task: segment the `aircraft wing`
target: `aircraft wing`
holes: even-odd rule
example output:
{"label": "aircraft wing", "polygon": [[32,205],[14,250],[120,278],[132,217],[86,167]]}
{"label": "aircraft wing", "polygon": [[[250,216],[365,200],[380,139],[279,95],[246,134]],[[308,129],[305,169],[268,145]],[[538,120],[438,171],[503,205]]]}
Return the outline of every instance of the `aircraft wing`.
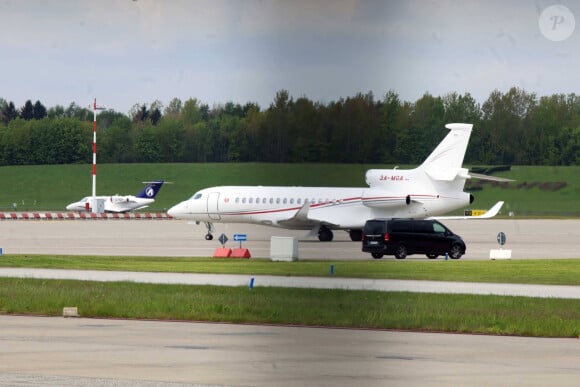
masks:
{"label": "aircraft wing", "polygon": [[298,229],[313,228],[317,227],[321,225],[325,225],[331,228],[338,228],[338,225],[314,219],[308,217],[308,213],[310,208],[310,203],[305,203],[293,216],[287,219],[282,220],[278,220],[277,223],[282,226],[291,229]]}
{"label": "aircraft wing", "polygon": [[130,210],[132,211],[139,210],[149,207],[148,205],[144,205],[142,206],[136,207]]}
{"label": "aircraft wing", "polygon": [[430,217],[427,219],[446,220],[450,220],[473,219],[488,219],[496,216],[499,212],[504,203],[503,201],[499,201],[485,213],[481,215],[475,216],[438,216]]}

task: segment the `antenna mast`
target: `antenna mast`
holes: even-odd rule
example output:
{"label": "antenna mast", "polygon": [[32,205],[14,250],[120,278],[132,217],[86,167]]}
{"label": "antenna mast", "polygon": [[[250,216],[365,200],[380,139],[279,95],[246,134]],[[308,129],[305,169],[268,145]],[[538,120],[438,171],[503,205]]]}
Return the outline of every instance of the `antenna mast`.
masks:
{"label": "antenna mast", "polygon": [[93,156],[92,179],[92,195],[91,212],[98,212],[98,208],[96,196],[96,164],[97,132],[97,110],[104,110],[105,108],[101,106],[97,106],[96,99],[95,97],[93,105],[94,118],[93,125]]}

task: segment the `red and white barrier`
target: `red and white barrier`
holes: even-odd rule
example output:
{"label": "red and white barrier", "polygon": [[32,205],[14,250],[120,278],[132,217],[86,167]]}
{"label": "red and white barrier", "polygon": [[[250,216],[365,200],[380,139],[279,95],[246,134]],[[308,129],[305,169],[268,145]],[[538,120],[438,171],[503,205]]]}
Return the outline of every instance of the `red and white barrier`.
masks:
{"label": "red and white barrier", "polygon": [[138,213],[134,212],[126,213],[101,213],[53,212],[0,212],[0,221],[5,220],[170,220],[174,218],[165,213]]}

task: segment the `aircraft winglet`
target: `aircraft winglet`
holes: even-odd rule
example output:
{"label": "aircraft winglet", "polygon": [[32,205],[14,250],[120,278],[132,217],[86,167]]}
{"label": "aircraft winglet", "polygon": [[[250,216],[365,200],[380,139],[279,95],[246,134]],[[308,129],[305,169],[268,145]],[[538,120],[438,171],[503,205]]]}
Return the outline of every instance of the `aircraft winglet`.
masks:
{"label": "aircraft winglet", "polygon": [[296,213],[293,217],[292,219],[300,221],[308,221],[308,214],[310,207],[310,205],[307,201]]}
{"label": "aircraft winglet", "polygon": [[484,214],[477,216],[471,217],[473,218],[477,218],[488,219],[493,217],[497,215],[499,212],[504,203],[503,201],[498,201],[497,203]]}
{"label": "aircraft winglet", "polygon": [[440,220],[442,219],[447,220],[451,220],[474,219],[487,219],[495,217],[499,212],[505,201],[499,201],[482,215],[472,216],[438,216],[427,218],[430,219],[435,219]]}
{"label": "aircraft winglet", "polygon": [[307,225],[308,227],[316,225],[320,223],[320,222],[313,220],[308,218],[308,214],[310,207],[310,205],[307,201],[301,208],[297,210],[295,214],[290,218],[278,221],[278,224],[282,225],[289,228],[296,228],[300,226],[304,226]]}

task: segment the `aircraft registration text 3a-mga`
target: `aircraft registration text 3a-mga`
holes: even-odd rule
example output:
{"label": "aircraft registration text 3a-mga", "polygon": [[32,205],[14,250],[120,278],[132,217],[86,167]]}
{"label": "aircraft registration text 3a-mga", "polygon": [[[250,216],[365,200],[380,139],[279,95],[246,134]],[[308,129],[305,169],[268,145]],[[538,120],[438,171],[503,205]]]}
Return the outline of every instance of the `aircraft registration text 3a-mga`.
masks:
{"label": "aircraft registration text 3a-mga", "polygon": [[[348,231],[352,241],[360,241],[365,220],[376,218],[425,218],[438,216],[469,205],[473,200],[473,196],[463,191],[466,179],[473,178],[506,181],[506,179],[470,173],[462,165],[473,124],[454,123],[445,125],[450,131],[421,165],[413,169],[371,169],[366,172],[367,187],[349,188],[331,187],[222,186],[203,189],[188,199],[170,208],[167,213],[174,218],[192,220],[198,223],[204,222],[207,228],[206,239],[212,240],[213,223],[250,223],[297,230],[310,230],[321,241],[332,241],[334,229]],[[497,214],[504,202],[499,202],[484,214],[473,218],[490,218]],[[442,217],[447,218],[468,218],[464,217]]]}
{"label": "aircraft registration text 3a-mga", "polygon": [[[96,199],[102,200],[104,203],[104,212],[120,213],[142,209],[147,207],[154,202],[157,194],[165,182],[162,179],[157,181],[147,182],[147,186],[141,190],[137,195],[122,195],[100,196],[96,196]],[[71,203],[65,208],[70,211],[87,212],[91,211],[91,205],[92,197],[88,196],[77,202]]]}

